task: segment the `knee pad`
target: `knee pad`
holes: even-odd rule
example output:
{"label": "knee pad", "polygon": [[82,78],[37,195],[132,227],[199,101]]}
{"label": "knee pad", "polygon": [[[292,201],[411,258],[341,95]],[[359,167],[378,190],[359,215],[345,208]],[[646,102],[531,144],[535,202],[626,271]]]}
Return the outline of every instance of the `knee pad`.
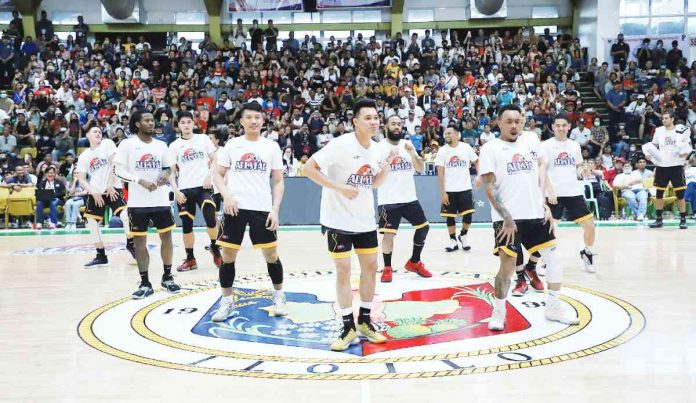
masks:
{"label": "knee pad", "polygon": [[210,203],[204,203],[202,207],[202,211],[207,228],[214,228],[217,226],[216,215],[216,209],[214,205]]}
{"label": "knee pad", "polygon": [[182,226],[182,232],[185,234],[192,233],[193,231],[193,221],[189,215],[187,214],[181,216]]}
{"label": "knee pad", "polygon": [[417,245],[421,246],[425,244],[425,242],[427,235],[429,231],[429,225],[425,225],[424,227],[419,228],[415,231],[413,241],[415,245]]}
{"label": "knee pad", "polygon": [[283,269],[281,261],[279,259],[274,263],[267,263],[268,274],[271,278],[273,285],[283,284]]}
{"label": "knee pad", "polygon": [[219,278],[220,284],[222,288],[232,288],[235,277],[235,263],[233,262],[231,263],[224,263],[220,266],[219,273]]}
{"label": "knee pad", "polygon": [[680,189],[682,190],[677,190],[676,189],[675,194],[678,200],[680,200],[684,199],[685,193],[685,189]]}
{"label": "knee pad", "polygon": [[664,195],[664,190],[662,189],[656,189],[656,198],[659,199],[663,199]]}
{"label": "knee pad", "polygon": [[455,218],[453,217],[446,217],[446,222],[447,226],[455,226],[456,224]]}
{"label": "knee pad", "polygon": [[467,214],[462,216],[462,222],[465,224],[471,224],[472,222],[472,218],[473,214]]}
{"label": "knee pad", "polygon": [[563,270],[556,246],[540,251],[542,257],[546,265],[546,279],[548,283],[563,283]]}

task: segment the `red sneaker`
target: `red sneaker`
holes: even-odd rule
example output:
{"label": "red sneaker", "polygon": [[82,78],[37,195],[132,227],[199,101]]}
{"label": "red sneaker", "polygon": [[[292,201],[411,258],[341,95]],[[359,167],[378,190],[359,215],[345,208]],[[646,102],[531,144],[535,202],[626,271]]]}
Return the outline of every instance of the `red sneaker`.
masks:
{"label": "red sneaker", "polygon": [[388,283],[392,282],[392,280],[393,270],[391,266],[386,266],[383,270],[380,281],[384,283]]}
{"label": "red sneaker", "polygon": [[526,294],[528,290],[528,285],[526,281],[527,280],[520,280],[518,279],[515,287],[513,290],[512,295],[518,297],[522,296]]}
{"label": "red sneaker", "polygon": [[186,259],[177,269],[178,272],[185,272],[195,270],[198,268],[197,263],[195,259]]}
{"label": "red sneaker", "polygon": [[530,280],[531,287],[537,292],[544,292],[544,284],[539,278],[535,270],[531,270],[525,269],[525,273],[526,275]]}
{"label": "red sneaker", "polygon": [[222,263],[222,259],[221,254],[219,248],[212,248],[211,246],[210,251],[214,259],[214,263],[218,269],[220,268]]}
{"label": "red sneaker", "polygon": [[432,274],[425,267],[423,262],[421,261],[414,263],[409,259],[405,264],[405,268],[407,271],[414,272],[421,276],[422,277],[428,278],[432,277]]}

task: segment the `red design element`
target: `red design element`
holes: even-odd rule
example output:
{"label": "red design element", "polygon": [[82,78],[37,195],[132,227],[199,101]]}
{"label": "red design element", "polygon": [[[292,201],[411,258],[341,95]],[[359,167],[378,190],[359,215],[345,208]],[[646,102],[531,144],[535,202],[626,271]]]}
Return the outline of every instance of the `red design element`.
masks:
{"label": "red design element", "polygon": [[520,154],[514,154],[512,157],[512,161],[515,162],[520,161],[524,161],[524,157]]}
{"label": "red design element", "polygon": [[184,157],[195,154],[196,153],[194,149],[192,148],[188,148],[183,154]]}
{"label": "red design element", "polygon": [[568,158],[568,154],[566,152],[562,152],[558,155],[557,159],[564,159]]}
{"label": "red design element", "polygon": [[398,164],[404,162],[404,160],[399,156],[395,156],[390,163],[391,164]]}
{"label": "red design element", "polygon": [[449,161],[451,165],[452,164],[455,164],[459,162],[459,160],[458,156],[452,156]]}
{"label": "red design element", "polygon": [[100,163],[100,159],[95,157],[90,161],[89,166],[90,168],[94,168],[94,167],[99,165]]}
{"label": "red design element", "polygon": [[140,157],[139,161],[155,161],[155,157],[151,154],[145,154]]}
{"label": "red design element", "polygon": [[255,161],[257,160],[256,156],[252,153],[245,153],[240,159],[240,161]]}
{"label": "red design element", "polygon": [[358,175],[373,175],[373,171],[369,164],[365,164],[358,169],[356,173]]}
{"label": "red design element", "polygon": [[[480,322],[492,315],[492,306],[485,301],[466,293],[467,289],[472,291],[477,290],[493,293],[494,289],[488,282],[464,287],[453,287],[427,290],[411,291],[403,294],[401,299],[395,301],[437,301],[448,300],[453,298],[459,302],[459,309],[450,314],[442,315],[438,314],[427,319],[427,323],[433,323],[440,320],[453,319],[466,320],[468,324],[460,328],[445,332],[404,339],[393,339],[388,334],[384,333],[388,340],[385,344],[377,344],[362,342],[363,356],[381,352],[426,345],[498,335],[517,332],[528,329],[532,326],[517,309],[507,302],[507,316],[504,331],[490,331],[486,322]],[[385,305],[381,304],[373,310],[383,309]],[[397,323],[386,321],[388,325],[394,327]],[[374,312],[373,316],[383,314],[382,312]]]}

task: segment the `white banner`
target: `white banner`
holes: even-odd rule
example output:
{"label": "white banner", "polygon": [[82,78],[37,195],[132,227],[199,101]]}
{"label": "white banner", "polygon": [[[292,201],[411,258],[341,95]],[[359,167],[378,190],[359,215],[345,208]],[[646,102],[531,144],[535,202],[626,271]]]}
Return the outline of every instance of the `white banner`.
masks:
{"label": "white banner", "polygon": [[303,8],[302,0],[229,0],[228,12],[242,12],[265,11],[294,10],[301,11]]}

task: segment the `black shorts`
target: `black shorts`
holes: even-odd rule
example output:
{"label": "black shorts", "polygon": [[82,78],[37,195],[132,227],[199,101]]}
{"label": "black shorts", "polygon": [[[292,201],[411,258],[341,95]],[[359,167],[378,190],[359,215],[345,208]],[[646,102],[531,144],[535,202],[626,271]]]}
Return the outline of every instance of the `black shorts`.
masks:
{"label": "black shorts", "polygon": [[362,233],[351,233],[330,228],[323,228],[326,232],[328,244],[328,251],[333,259],[338,259],[350,257],[350,251],[354,248],[356,254],[363,255],[376,254],[378,251],[378,246],[377,231],[373,231]]}
{"label": "black shorts", "polygon": [[557,197],[557,204],[553,205],[547,203],[555,220],[561,220],[565,209],[567,218],[568,219],[578,224],[582,223],[593,218],[593,214],[588,209],[585,200],[583,196],[574,196],[570,197]]}
{"label": "black shorts", "polygon": [[473,204],[472,193],[471,189],[466,191],[456,192],[447,192],[449,199],[449,205],[442,205],[440,215],[443,217],[456,217],[474,213],[475,211]]}
{"label": "black shorts", "polygon": [[665,191],[671,181],[672,189],[676,191],[686,189],[686,179],[684,170],[682,166],[675,166],[671,167],[656,167],[655,172],[654,185],[656,189]]}
{"label": "black shorts", "polygon": [[423,209],[418,201],[412,201],[414,202],[396,204],[382,205],[378,207],[379,217],[379,233],[396,233],[399,227],[402,217],[406,219],[415,229],[418,229],[426,226],[429,224],[425,216]]}
{"label": "black shorts", "polygon": [[277,232],[266,229],[266,221],[270,212],[240,209],[235,216],[224,214],[221,224],[220,232],[216,242],[218,246],[239,250],[243,240],[247,225],[249,225],[249,234],[254,248],[259,248],[263,249],[277,247]]}
{"label": "black shorts", "polygon": [[146,236],[149,227],[153,226],[157,228],[158,233],[161,233],[170,231],[176,227],[170,207],[160,207],[134,207],[128,208],[128,212],[130,221],[130,231],[133,236]]}
{"label": "black shorts", "polygon": [[104,201],[104,206],[98,207],[92,195],[90,193],[87,197],[86,206],[84,214],[84,218],[92,218],[100,222],[103,218],[106,207],[110,208],[113,215],[118,215],[122,210],[126,208],[126,202],[124,201],[122,189],[115,189],[117,194],[116,200],[111,200],[107,193],[103,193],[102,197]]}
{"label": "black shorts", "polygon": [[515,258],[522,254],[522,245],[530,254],[549,247],[555,246],[556,242],[554,234],[549,232],[551,223],[549,222],[544,223],[544,219],[530,219],[526,220],[516,220],[517,230],[514,240],[511,244],[502,244],[498,239],[498,235],[502,229],[503,221],[497,221],[493,223],[495,242],[494,254],[497,255],[501,251],[508,255]]}
{"label": "black shorts", "polygon": [[214,202],[216,207],[216,211],[219,211],[222,205],[223,198],[221,193],[217,193],[213,194],[213,202]]}
{"label": "black shorts", "polygon": [[202,210],[205,203],[210,203],[215,208],[215,204],[213,200],[212,190],[199,187],[186,189],[179,190],[188,198],[184,204],[178,204],[179,210],[179,216],[188,215],[193,220],[195,219],[196,211],[196,206],[199,206]]}

